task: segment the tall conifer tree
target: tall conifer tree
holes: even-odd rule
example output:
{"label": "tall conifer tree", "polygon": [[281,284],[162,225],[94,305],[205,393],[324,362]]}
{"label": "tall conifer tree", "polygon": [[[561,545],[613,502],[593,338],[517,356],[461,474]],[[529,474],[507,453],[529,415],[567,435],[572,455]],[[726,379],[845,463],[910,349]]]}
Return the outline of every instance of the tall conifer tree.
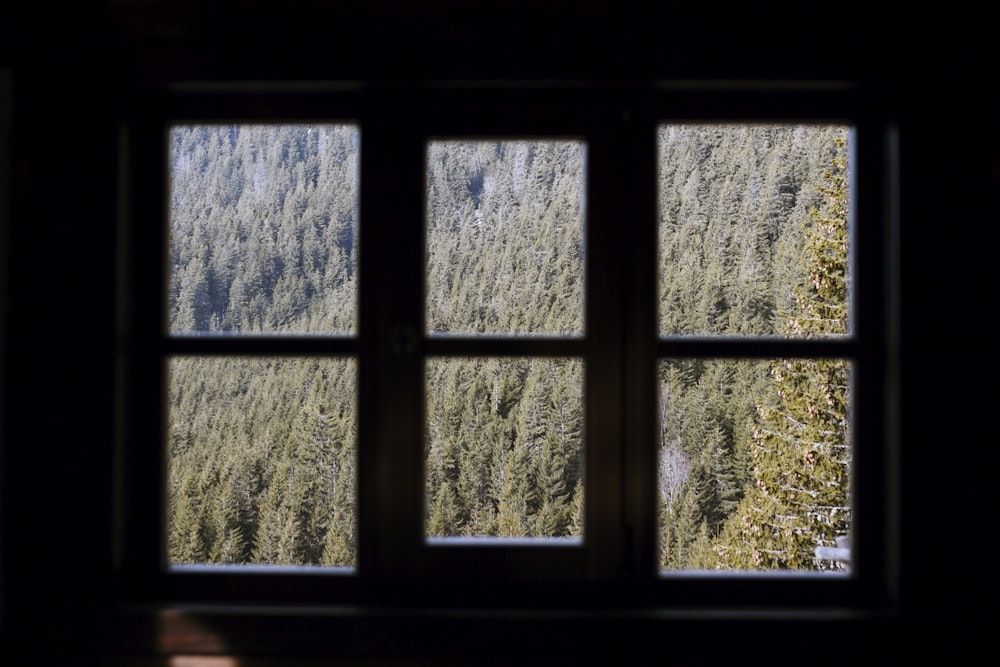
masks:
{"label": "tall conifer tree", "polygon": [[[833,545],[836,537],[850,532],[850,519],[849,370],[846,361],[835,359],[783,359],[771,365],[775,402],[758,407],[759,418],[754,432],[751,454],[755,482],[736,513],[727,524],[715,547],[723,567],[746,568],[830,569],[839,566],[815,560],[815,547]],[[848,217],[847,170],[844,141],[838,141],[838,153],[824,173],[823,207],[811,213],[805,254],[808,283],[796,289],[796,312],[788,317],[783,327],[786,334],[813,336],[846,333],[848,300],[847,221]]]}

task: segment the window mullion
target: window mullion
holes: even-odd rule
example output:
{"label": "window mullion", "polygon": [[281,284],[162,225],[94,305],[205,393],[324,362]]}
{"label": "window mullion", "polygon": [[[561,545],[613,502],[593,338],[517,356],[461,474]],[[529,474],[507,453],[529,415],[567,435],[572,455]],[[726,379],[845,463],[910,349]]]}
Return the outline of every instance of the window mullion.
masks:
{"label": "window mullion", "polygon": [[587,348],[585,374],[586,454],[585,513],[586,517],[584,535],[589,561],[589,576],[599,581],[616,580],[622,575],[628,538],[623,519],[623,493],[625,486],[622,450],[622,351],[623,293],[626,285],[622,275],[623,203],[617,156],[619,138],[614,127],[601,127],[589,136],[588,165],[588,208],[586,234],[586,330]]}
{"label": "window mullion", "polygon": [[[422,359],[418,353],[422,308],[422,237],[421,232],[422,158],[420,137],[397,119],[378,115],[363,125],[362,194],[361,320],[362,370],[360,425],[361,440],[359,490],[359,565],[362,575],[379,578],[405,575],[412,553],[422,538]],[[380,100],[378,109],[395,109],[398,102]]]}
{"label": "window mullion", "polygon": [[[166,166],[163,125],[156,118],[143,122],[135,122],[122,132],[123,150],[122,179],[128,179],[133,173],[146,175],[128,182],[130,196],[122,201],[121,240],[124,255],[121,262],[118,344],[119,386],[118,403],[120,472],[116,483],[119,495],[117,520],[120,538],[117,565],[132,583],[147,587],[160,573],[165,559],[164,543],[166,512],[161,480],[166,480],[165,460],[161,453],[164,428],[161,392],[164,388],[164,367],[161,353],[166,295],[163,269],[159,261],[140,261],[145,257],[158,259],[165,256],[164,182]],[[141,229],[135,220],[153,219],[154,225]],[[134,442],[156,443],[153,447],[131,447]],[[137,286],[150,286],[140,292]]]}
{"label": "window mullion", "polygon": [[656,183],[656,119],[636,104],[632,106],[623,125],[618,159],[621,166],[619,177],[623,192],[623,243],[626,249],[635,250],[623,253],[623,284],[621,300],[625,304],[622,371],[624,386],[623,390],[625,514],[630,539],[627,567],[632,577],[642,580],[654,576],[657,564],[656,396],[656,372],[657,344],[656,330],[657,302],[656,250],[657,246]]}
{"label": "window mullion", "polygon": [[[896,517],[892,499],[896,492],[893,470],[897,460],[893,396],[898,395],[897,370],[892,364],[896,356],[895,318],[888,308],[895,302],[892,292],[898,267],[888,249],[896,247],[897,222],[893,192],[896,169],[893,130],[874,118],[865,118],[858,126],[852,159],[854,165],[852,189],[857,193],[850,223],[853,230],[851,242],[857,249],[854,257],[852,294],[854,323],[852,333],[858,344],[853,385],[852,420],[854,451],[852,464],[854,520],[852,540],[852,570],[867,581],[884,581],[892,587],[896,575],[891,564],[898,561],[898,535],[895,531]],[[865,593],[874,597],[883,593],[874,586],[867,586]]]}

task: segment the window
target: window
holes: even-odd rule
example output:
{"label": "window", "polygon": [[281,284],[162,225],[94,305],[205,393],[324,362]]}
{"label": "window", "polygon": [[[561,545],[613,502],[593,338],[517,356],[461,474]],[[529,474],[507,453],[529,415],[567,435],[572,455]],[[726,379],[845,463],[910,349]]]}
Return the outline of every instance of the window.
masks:
{"label": "window", "polygon": [[[658,327],[661,338],[658,391],[660,427],[658,480],[661,499],[659,528],[660,566],[666,572],[697,570],[729,571],[806,570],[844,574],[849,572],[852,519],[851,362],[848,344],[853,324],[852,217],[853,131],[842,124],[661,124],[658,135],[659,215],[658,278]],[[725,336],[740,344],[742,358],[690,357],[684,354],[683,339],[694,336],[708,340]],[[809,358],[758,358],[753,345],[768,339],[788,342],[822,341],[829,350],[812,352],[807,345],[786,350]],[[839,347],[842,358],[828,356]]]}
{"label": "window", "polygon": [[[167,344],[176,347],[167,359],[167,561],[171,568],[200,564],[313,565],[353,568],[356,562],[356,409],[357,365],[354,335],[357,329],[358,183],[359,131],[354,125],[178,125],[169,128],[169,234]],[[334,345],[324,356],[288,357],[297,345],[281,348],[285,337],[305,337]],[[242,339],[268,337],[283,355],[239,356]]]}
{"label": "window", "polygon": [[[560,140],[436,141],[427,144],[426,261],[426,334],[432,338],[541,337],[564,341],[568,354],[578,354],[572,339],[584,337],[586,143]],[[577,543],[583,538],[585,436],[582,401],[586,362],[579,357],[437,357],[429,357],[425,364],[426,534],[441,546],[456,538],[563,539]]]}
{"label": "window", "polygon": [[[884,597],[888,586],[890,427],[884,404],[889,387],[890,130],[880,118],[865,116],[849,88],[788,89],[765,94],[639,86],[613,94],[595,87],[461,87],[340,89],[274,95],[171,90],[123,133],[131,200],[123,216],[122,381],[122,567],[137,597],[324,602],[419,602],[421,586],[434,585],[438,602],[468,605],[595,604],[860,604]],[[834,413],[837,430],[827,442],[783,451],[801,466],[822,472],[804,491],[821,530],[791,523],[774,528],[801,547],[793,559],[768,545],[728,562],[719,556],[739,542],[737,522],[759,529],[738,506],[756,490],[777,503],[767,464],[751,460],[772,420],[801,420],[797,411]],[[839,279],[814,328],[801,288]],[[805,387],[826,404],[781,405],[776,397]],[[698,483],[711,487],[711,507],[695,497]],[[832,550],[850,538],[848,562]]]}

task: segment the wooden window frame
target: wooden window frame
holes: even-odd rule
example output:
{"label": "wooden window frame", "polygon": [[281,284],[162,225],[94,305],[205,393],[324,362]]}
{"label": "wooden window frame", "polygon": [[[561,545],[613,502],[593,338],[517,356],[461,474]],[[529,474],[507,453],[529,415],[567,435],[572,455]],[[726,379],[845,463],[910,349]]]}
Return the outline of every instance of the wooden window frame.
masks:
{"label": "wooden window frame", "polygon": [[[893,127],[866,91],[844,84],[750,85],[704,84],[581,85],[570,83],[453,84],[173,85],[132,97],[121,130],[117,424],[116,569],[127,601],[179,603],[455,606],[496,608],[579,607],[879,607],[894,600],[896,569],[896,328],[895,148]],[[850,577],[803,576],[795,574],[663,576],[656,564],[655,368],[658,358],[669,356],[720,358],[844,357],[856,364],[854,415],[855,499],[854,555]],[[656,130],[667,122],[829,122],[855,127],[854,327],[843,341],[659,338],[656,329]],[[167,174],[165,130],[172,123],[356,123],[362,136],[358,332],[354,337],[170,337],[165,334]],[[257,567],[168,569],[165,565],[164,361],[173,354],[351,356],[358,360],[358,564],[352,573],[316,568]],[[424,332],[424,147],[432,138],[580,138],[587,142],[586,248],[585,285],[585,335],[579,338],[429,337]],[[583,545],[428,544],[423,533],[423,362],[431,356],[568,356],[585,360],[585,520]]]}

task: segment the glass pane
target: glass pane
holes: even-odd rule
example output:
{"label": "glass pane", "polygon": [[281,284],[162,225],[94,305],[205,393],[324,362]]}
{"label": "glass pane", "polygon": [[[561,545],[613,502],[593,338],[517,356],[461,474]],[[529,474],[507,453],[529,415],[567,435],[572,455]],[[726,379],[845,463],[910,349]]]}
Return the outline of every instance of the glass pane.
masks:
{"label": "glass pane", "polygon": [[577,359],[428,359],[426,367],[426,485],[427,535],[433,537],[582,537],[583,507],[583,411],[582,400],[583,362]]}
{"label": "glass pane", "polygon": [[508,334],[577,335],[583,334],[584,219],[586,190],[585,165],[586,144],[580,141],[430,141],[427,151],[427,331],[432,334]]}
{"label": "glass pane", "polygon": [[850,566],[851,503],[850,362],[838,359],[713,360],[689,359],[661,361],[659,369],[659,557],[661,570],[793,570],[846,573]]}
{"label": "glass pane", "polygon": [[849,333],[850,295],[849,227],[850,211],[850,129],[838,126],[705,125],[662,125],[659,129],[659,331],[661,335],[757,335],[812,336]]}
{"label": "glass pane", "polygon": [[170,334],[246,334],[250,333],[349,334],[355,332],[358,237],[360,132],[355,125],[259,125],[209,126],[177,125],[169,133],[170,186],[169,329]]}
{"label": "glass pane", "polygon": [[172,565],[197,564],[236,564],[356,566],[355,470],[356,466],[356,364],[353,360],[281,359],[181,357],[169,360],[168,427],[168,562]]}

